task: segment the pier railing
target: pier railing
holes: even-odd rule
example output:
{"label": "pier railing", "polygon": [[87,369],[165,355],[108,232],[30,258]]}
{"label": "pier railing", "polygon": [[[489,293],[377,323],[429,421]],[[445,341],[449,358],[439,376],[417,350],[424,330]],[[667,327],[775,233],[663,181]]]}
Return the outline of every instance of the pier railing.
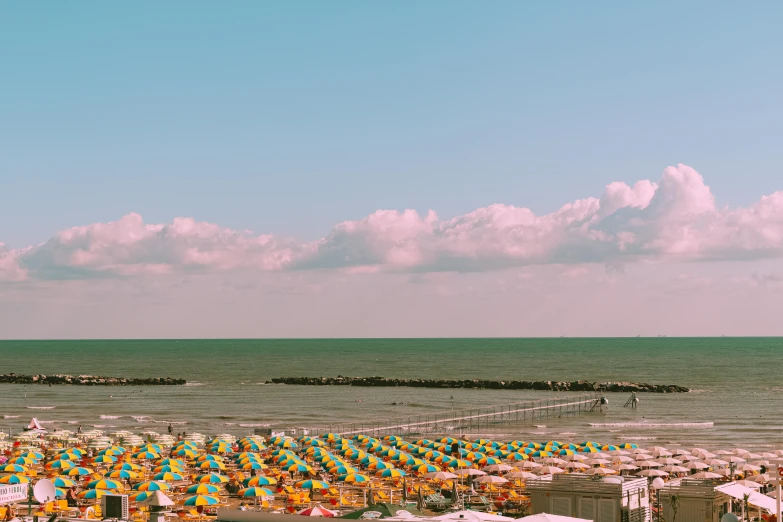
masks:
{"label": "pier railing", "polygon": [[590,393],[511,404],[470,409],[466,409],[390,418],[378,419],[362,422],[325,424],[313,426],[287,428],[286,432],[294,434],[307,434],[336,433],[346,436],[364,434],[379,437],[390,435],[408,436],[413,435],[460,433],[477,433],[495,426],[531,423],[536,421],[583,415],[601,408],[601,398],[599,394]]}

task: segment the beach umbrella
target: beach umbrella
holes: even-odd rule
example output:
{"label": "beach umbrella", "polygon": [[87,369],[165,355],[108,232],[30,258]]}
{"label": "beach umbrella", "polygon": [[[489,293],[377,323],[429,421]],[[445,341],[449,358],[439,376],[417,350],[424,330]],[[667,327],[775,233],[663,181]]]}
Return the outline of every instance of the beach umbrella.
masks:
{"label": "beach umbrella", "polygon": [[258,475],[259,476],[249,477],[245,480],[244,484],[246,487],[265,486],[273,486],[277,484],[277,480],[272,477],[269,477]]}
{"label": "beach umbrella", "polygon": [[402,470],[396,469],[384,469],[377,472],[376,475],[385,478],[398,478],[403,477],[408,474]]}
{"label": "beach umbrella", "polygon": [[151,460],[160,458],[160,455],[158,453],[150,451],[140,451],[133,454],[132,457],[138,460]]}
{"label": "beach umbrella", "polygon": [[121,484],[113,480],[100,479],[102,480],[98,480],[92,481],[87,484],[87,489],[117,490],[121,488]]}
{"label": "beach umbrella", "polygon": [[685,467],[677,465],[668,465],[660,468],[663,471],[670,473],[686,473],[690,470],[689,469]]}
{"label": "beach umbrella", "polygon": [[117,463],[110,467],[110,469],[115,470],[140,471],[143,469],[140,465],[126,462],[121,463]]}
{"label": "beach umbrella", "polygon": [[438,471],[441,469],[436,466],[429,464],[420,464],[422,465],[414,466],[410,470],[420,474],[425,474]]}
{"label": "beach umbrella", "polygon": [[83,499],[100,499],[104,495],[112,493],[106,490],[98,489],[88,489],[84,490],[77,494],[78,498]]}
{"label": "beach umbrella", "polygon": [[259,487],[250,487],[242,489],[238,492],[239,496],[244,497],[251,497],[255,498],[264,497],[273,497],[275,493],[268,489]]}
{"label": "beach umbrella", "polygon": [[183,480],[183,476],[179,473],[173,472],[162,472],[157,474],[153,478],[153,480],[158,481],[163,481],[168,482],[179,481]]}
{"label": "beach umbrella", "polygon": [[702,462],[694,461],[693,462],[689,462],[684,466],[687,468],[691,470],[697,469],[700,470],[705,470],[710,468],[711,467],[707,464]]}
{"label": "beach umbrella", "polygon": [[196,495],[185,499],[184,504],[186,506],[205,506],[214,505],[219,503],[218,499],[212,496],[202,495]]}
{"label": "beach umbrella", "polygon": [[213,461],[218,461],[223,462],[223,457],[219,455],[207,454],[201,454],[203,455],[199,455],[196,459],[196,462]]}
{"label": "beach umbrella", "polygon": [[93,458],[91,462],[95,464],[109,463],[113,463],[117,461],[117,458],[113,456],[106,455],[103,455]]}
{"label": "beach umbrella", "polygon": [[477,469],[471,468],[465,468],[463,469],[459,469],[454,472],[454,474],[461,477],[464,476],[482,476],[488,474],[485,472]]}
{"label": "beach umbrella", "polygon": [[346,483],[360,483],[369,482],[370,478],[365,475],[357,473],[350,473],[342,475],[337,479]]}
{"label": "beach umbrella", "polygon": [[510,481],[505,478],[493,475],[485,475],[476,479],[475,482],[479,483],[492,484],[502,484],[507,483]]}
{"label": "beach umbrella", "polygon": [[11,473],[20,474],[25,473],[29,470],[25,466],[17,464],[6,464],[0,467],[0,473]]}
{"label": "beach umbrella", "polygon": [[304,480],[296,482],[295,486],[302,489],[329,489],[329,484],[323,481],[315,480],[307,479],[309,480]]}
{"label": "beach umbrella", "polygon": [[33,451],[26,451],[28,452],[24,452],[19,455],[21,457],[28,458],[36,460],[40,460],[44,458],[44,455],[41,453]]}
{"label": "beach umbrella", "polygon": [[210,494],[219,493],[220,489],[219,487],[213,484],[205,483],[201,484],[197,483],[190,486],[185,491],[190,494]]}
{"label": "beach umbrella", "polygon": [[450,480],[458,478],[458,475],[450,472],[442,471],[437,471],[435,472],[428,473],[423,477],[433,480],[443,481],[446,480]]}
{"label": "beach umbrella", "polygon": [[564,465],[564,469],[573,470],[581,470],[588,469],[591,467],[586,464],[581,462],[572,461]]}
{"label": "beach umbrella", "polygon": [[600,476],[604,476],[617,474],[618,472],[617,470],[604,468],[600,467],[592,468],[585,471],[585,475]]}
{"label": "beach umbrella", "polygon": [[539,477],[532,473],[524,471],[515,471],[505,475],[505,478],[510,479],[536,479]]}
{"label": "beach umbrella", "polygon": [[133,471],[121,470],[115,470],[108,473],[109,478],[118,479],[133,479],[138,477],[137,473]]}
{"label": "beach umbrella", "polygon": [[225,464],[219,461],[210,460],[202,462],[198,465],[198,468],[203,469],[215,469],[224,470],[226,469]]}
{"label": "beach umbrella", "polygon": [[721,474],[705,471],[704,472],[700,472],[687,477],[692,479],[709,480],[715,480],[723,478]]}
{"label": "beach umbrella", "polygon": [[7,464],[16,464],[24,466],[29,466],[37,464],[37,459],[28,458],[24,457],[16,457],[7,461]]}
{"label": "beach umbrella", "polygon": [[149,491],[166,490],[170,489],[169,485],[164,482],[152,481],[146,481],[133,486],[133,489],[137,491]]}
{"label": "beach umbrella", "polygon": [[373,470],[381,470],[390,469],[394,468],[394,465],[390,463],[382,461],[376,461],[369,464],[368,469]]}
{"label": "beach umbrella", "polygon": [[563,473],[566,471],[560,467],[554,466],[543,466],[536,469],[537,474],[541,475],[550,474],[556,474]]}
{"label": "beach umbrella", "polygon": [[202,483],[211,483],[215,484],[220,483],[225,483],[229,481],[228,477],[215,473],[208,473],[210,474],[201,475],[196,478],[195,482]]}
{"label": "beach umbrella", "polygon": [[25,484],[31,482],[28,476],[17,474],[13,474],[11,475],[7,475],[0,478],[0,484],[6,484],[10,485],[17,484]]}
{"label": "beach umbrella", "polygon": [[481,469],[489,473],[496,473],[508,471],[515,469],[513,467],[506,464],[492,464]]}
{"label": "beach umbrella", "polygon": [[336,513],[325,508],[323,508],[319,503],[319,505],[312,507],[307,508],[297,513],[299,515],[305,516],[320,517],[335,517]]}
{"label": "beach umbrella", "polygon": [[188,448],[182,448],[175,451],[174,454],[178,456],[184,457],[188,459],[195,459],[198,455],[198,454],[195,450]]}
{"label": "beach umbrella", "polygon": [[292,463],[282,468],[288,472],[297,472],[302,473],[312,471],[312,469],[310,466],[300,463]]}
{"label": "beach umbrella", "polygon": [[342,465],[338,465],[328,469],[328,472],[333,475],[342,475],[359,471],[354,467]]}
{"label": "beach umbrella", "polygon": [[152,496],[155,492],[142,491],[140,492],[135,492],[129,495],[129,499],[135,502],[141,502],[146,500]]}
{"label": "beach umbrella", "polygon": [[83,476],[90,475],[95,472],[92,469],[83,467],[75,467],[63,472],[67,476]]}
{"label": "beach umbrella", "polygon": [[669,475],[669,473],[660,470],[654,469],[645,469],[638,473],[639,476],[652,477],[665,477]]}
{"label": "beach umbrella", "polygon": [[244,470],[265,469],[266,466],[262,464],[255,462],[250,462],[248,463],[242,464],[238,466],[238,468]]}
{"label": "beach umbrella", "polygon": [[75,486],[76,482],[73,480],[62,476],[58,476],[54,478],[53,477],[52,481],[55,487],[64,488],[69,488]]}

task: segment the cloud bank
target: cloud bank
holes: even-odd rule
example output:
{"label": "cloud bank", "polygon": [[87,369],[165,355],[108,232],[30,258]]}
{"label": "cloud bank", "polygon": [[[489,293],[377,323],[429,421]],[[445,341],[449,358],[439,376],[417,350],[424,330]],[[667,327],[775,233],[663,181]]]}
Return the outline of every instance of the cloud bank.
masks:
{"label": "cloud bank", "polygon": [[713,194],[699,173],[687,166],[667,167],[658,182],[643,180],[631,186],[621,182],[610,183],[600,197],[582,199],[566,204],[553,213],[538,216],[528,208],[496,204],[450,219],[440,219],[433,210],[423,216],[415,211],[380,210],[362,219],[340,223],[323,239],[305,243],[273,235],[258,235],[188,218],[175,218],[171,224],[145,224],[140,214],[131,213],[114,222],[93,224],[64,230],[42,244],[12,251],[0,243],[0,281],[75,280],[154,274],[248,271],[272,272],[333,269],[351,272],[484,272],[525,265],[603,263],[614,266],[646,260],[703,261],[783,258],[783,191],[765,196],[747,208],[717,208]]}

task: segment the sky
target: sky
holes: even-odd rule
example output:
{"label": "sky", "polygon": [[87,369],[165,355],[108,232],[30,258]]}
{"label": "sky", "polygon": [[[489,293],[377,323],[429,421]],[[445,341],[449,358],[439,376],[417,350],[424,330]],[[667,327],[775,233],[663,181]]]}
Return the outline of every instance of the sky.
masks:
{"label": "sky", "polygon": [[133,2],[2,2],[0,15],[0,338],[553,336],[562,335],[783,335],[783,191],[780,145],[783,139],[782,3],[762,0],[751,7],[734,2],[519,2],[515,1],[301,2]]}

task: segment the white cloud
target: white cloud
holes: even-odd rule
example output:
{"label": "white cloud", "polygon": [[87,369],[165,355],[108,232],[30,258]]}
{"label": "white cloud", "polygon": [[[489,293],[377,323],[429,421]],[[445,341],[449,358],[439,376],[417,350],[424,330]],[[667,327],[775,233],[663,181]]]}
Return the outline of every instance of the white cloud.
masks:
{"label": "white cloud", "polygon": [[256,235],[186,218],[175,218],[171,224],[145,224],[139,214],[129,214],[118,221],[65,229],[43,244],[12,252],[0,246],[0,280],[46,280],[121,277],[182,272],[280,271],[287,270],[334,269],[349,275],[383,272],[480,272],[530,265],[602,263],[617,268],[642,260],[735,260],[783,257],[783,191],[766,196],[747,208],[727,209],[716,208],[714,197],[701,175],[691,168],[681,165],[665,169],[658,183],[643,179],[632,186],[619,182],[610,183],[599,198],[587,198],[568,203],[553,213],[538,216],[527,208],[501,204],[491,205],[451,219],[440,219],[432,210],[423,216],[415,211],[380,210],[359,220],[340,222],[325,238],[311,243],[300,243],[273,235]]}

